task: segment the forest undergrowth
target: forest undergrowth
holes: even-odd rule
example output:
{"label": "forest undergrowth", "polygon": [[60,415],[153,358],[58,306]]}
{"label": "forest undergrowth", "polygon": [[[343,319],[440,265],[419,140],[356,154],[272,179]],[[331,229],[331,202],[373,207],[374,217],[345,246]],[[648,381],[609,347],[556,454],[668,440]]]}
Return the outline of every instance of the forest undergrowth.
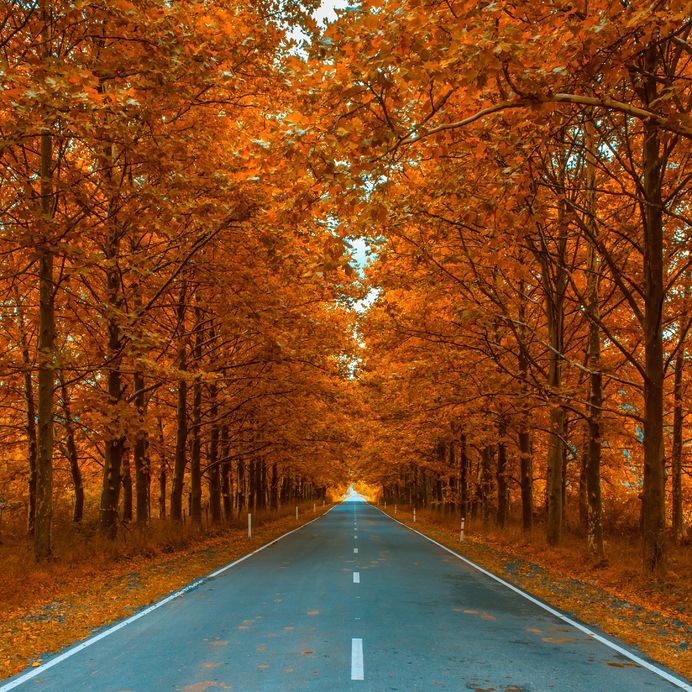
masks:
{"label": "forest undergrowth", "polygon": [[385,510],[391,516],[432,538],[509,582],[585,624],[597,627],[607,634],[618,638],[687,678],[692,680],[692,583],[689,576],[692,572],[692,548],[688,546],[669,546],[667,575],[663,581],[652,581],[642,573],[637,536],[624,530],[607,538],[607,565],[597,565],[588,556],[583,536],[567,531],[558,548],[547,545],[544,527],[537,523],[531,535],[526,537],[519,525],[506,527],[502,531],[490,526],[484,527],[481,519],[465,524],[464,543],[460,542],[460,524],[458,515],[418,509],[414,524],[412,507],[398,506],[396,514],[391,506]]}
{"label": "forest undergrowth", "polygon": [[165,521],[155,521],[144,532],[132,527],[122,531],[115,542],[95,534],[96,527],[85,526],[57,532],[60,538],[55,547],[55,559],[38,564],[34,561],[32,544],[28,539],[6,536],[0,544],[0,620],[0,680],[15,674],[28,666],[39,666],[44,657],[87,637],[95,631],[115,621],[126,617],[218,568],[274,540],[283,534],[313,519],[331,506],[321,507],[310,502],[300,505],[298,522],[293,506],[287,506],[277,513],[253,513],[253,538],[248,540],[245,519],[224,527],[196,527],[188,523],[181,527]]}

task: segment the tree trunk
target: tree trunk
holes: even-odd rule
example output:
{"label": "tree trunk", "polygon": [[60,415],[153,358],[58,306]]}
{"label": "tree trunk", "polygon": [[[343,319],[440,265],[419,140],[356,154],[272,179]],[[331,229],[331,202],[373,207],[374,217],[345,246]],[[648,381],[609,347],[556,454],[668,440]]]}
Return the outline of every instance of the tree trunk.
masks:
{"label": "tree trunk", "polygon": [[461,434],[459,441],[460,449],[460,478],[459,482],[460,488],[460,500],[461,516],[464,518],[469,518],[469,461],[467,453],[467,442],[465,434]]}
{"label": "tree trunk", "polygon": [[66,449],[74,488],[75,496],[73,515],[73,523],[79,523],[83,520],[84,497],[84,491],[81,472],[79,465],[77,448],[75,440],[73,421],[71,410],[68,389],[62,374],[60,377],[60,383],[66,440]]}
{"label": "tree trunk", "polygon": [[145,383],[144,373],[136,363],[133,378],[135,404],[138,414],[138,424],[133,452],[135,472],[136,500],[136,522],[141,526],[148,524],[150,517],[150,489],[151,479],[150,460],[148,456],[148,438],[145,418],[146,414]]}
{"label": "tree trunk", "polygon": [[558,241],[557,264],[553,285],[549,285],[549,274],[544,279],[549,338],[551,348],[548,378],[548,385],[553,398],[550,414],[548,453],[548,509],[547,538],[550,545],[558,545],[561,540],[563,513],[563,436],[565,425],[565,413],[560,399],[562,383],[562,356],[564,345],[564,298],[567,282],[565,257],[566,253],[567,235],[564,227],[564,204],[560,202],[557,224],[561,237]]}
{"label": "tree trunk", "polygon": [[211,518],[212,522],[217,523],[221,522],[221,492],[219,458],[219,429],[217,419],[218,415],[217,396],[217,388],[214,383],[209,388],[211,404],[210,409],[210,414],[212,421],[210,433],[208,469],[209,501]]}
{"label": "tree trunk", "polygon": [[197,373],[193,387],[192,422],[192,434],[190,464],[190,519],[198,523],[202,521],[202,490],[201,467],[202,384],[201,376],[202,358],[202,341],[203,337],[202,324],[202,312],[199,306],[199,297],[195,295],[195,318],[193,356]]}
{"label": "tree trunk", "polygon": [[688,538],[683,513],[683,498],[682,479],[683,457],[683,376],[686,353],[684,338],[675,358],[674,388],[673,439],[672,443],[671,464],[672,486],[672,530],[673,540],[679,545],[684,544]]}
{"label": "tree trunk", "polygon": [[587,521],[587,545],[589,553],[601,563],[605,560],[602,523],[601,476],[601,427],[603,396],[601,365],[601,339],[599,326],[600,314],[599,296],[600,264],[596,242],[598,229],[595,220],[596,205],[595,192],[595,168],[596,164],[593,125],[592,121],[587,121],[586,132],[587,165],[586,174],[587,204],[588,217],[585,222],[590,226],[590,239],[588,263],[586,312],[589,323],[589,332],[587,361],[590,374],[588,409],[588,453],[586,467]]}
{"label": "tree trunk", "polygon": [[122,519],[124,524],[131,523],[133,516],[133,492],[130,459],[129,450],[123,449],[122,472],[121,482],[123,490],[123,514]]}
{"label": "tree trunk", "polygon": [[121,367],[122,332],[119,322],[123,301],[120,271],[116,264],[120,245],[119,230],[114,224],[114,211],[111,220],[113,227],[109,232],[104,253],[108,264],[107,268],[108,342],[108,356],[106,370],[108,400],[111,416],[105,447],[100,524],[101,530],[112,539],[116,537],[118,522],[118,508],[121,483],[121,471],[125,442],[125,438],[121,431],[123,427],[119,406],[123,399],[123,389]]}
{"label": "tree trunk", "polygon": [[[664,294],[663,269],[663,216],[662,186],[663,174],[659,129],[653,121],[647,119],[644,123],[643,167],[644,278],[644,343],[645,347],[644,418],[644,473],[642,499],[643,565],[646,573],[662,577],[666,569],[665,522],[665,485],[663,423],[663,393],[664,367],[662,325]],[[644,88],[647,107],[658,97],[656,71],[658,44],[652,43],[647,50],[645,60]]]}
{"label": "tree trunk", "polygon": [[278,511],[279,507],[279,477],[277,464],[273,462],[271,470],[270,501],[270,509],[273,511]]}
{"label": "tree trunk", "polygon": [[526,284],[521,280],[520,285],[519,325],[518,364],[521,381],[522,402],[520,411],[518,436],[520,459],[520,480],[522,507],[522,528],[525,533],[530,533],[533,527],[533,464],[529,423],[529,414],[528,397],[529,393],[528,380],[528,358],[526,352]]}
{"label": "tree trunk", "polygon": [[[36,472],[36,506],[34,526],[34,549],[36,560],[48,559],[52,553],[52,511],[53,468],[52,463],[54,436],[53,425],[55,349],[55,313],[54,256],[49,236],[49,228],[53,213],[53,165],[52,138],[47,121],[40,136],[41,218],[40,242],[38,250],[39,284],[38,384],[38,418]],[[51,60],[50,24],[51,18],[50,2],[46,1],[41,8],[42,26],[41,36],[44,47],[44,58],[46,62]]]}
{"label": "tree trunk", "polygon": [[28,486],[27,532],[29,536],[33,536],[36,510],[36,469],[37,447],[36,410],[32,372],[32,364],[30,352],[30,340],[27,333],[21,296],[15,284],[15,307],[19,324],[20,340],[22,355],[24,394],[26,409],[26,423],[25,427],[27,444]]}
{"label": "tree trunk", "polygon": [[223,503],[225,522],[231,522],[233,514],[233,500],[231,484],[230,442],[229,437],[228,425],[224,423],[221,428],[220,439],[221,455],[222,459],[221,466],[221,491]]}
{"label": "tree trunk", "polygon": [[483,448],[481,459],[481,469],[479,489],[480,489],[479,497],[483,522],[484,527],[488,527],[490,523],[491,512],[490,501],[492,490],[492,466],[494,454],[494,447],[489,445]]}
{"label": "tree trunk", "polygon": [[166,517],[167,474],[167,466],[165,450],[165,443],[162,419],[159,416],[158,421],[159,433],[160,455],[159,480],[159,496],[158,500],[159,516],[162,519]]}
{"label": "tree trunk", "polygon": [[510,497],[508,481],[507,456],[505,437],[506,435],[506,420],[501,413],[498,420],[498,434],[499,440],[497,446],[497,466],[496,470],[498,506],[497,509],[497,524],[499,528],[504,528],[507,522],[509,514]]}
{"label": "tree trunk", "polygon": [[[578,500],[579,522],[580,527],[586,532],[588,532],[588,508],[587,485],[587,475],[589,452],[589,430],[588,419],[584,423],[584,431],[582,444],[580,450],[579,488],[578,490],[579,496]],[[590,389],[587,388],[586,397],[588,403],[590,395]]]}
{"label": "tree trunk", "polygon": [[237,464],[237,500],[236,504],[238,515],[242,514],[245,510],[245,465],[242,457],[239,457]]}
{"label": "tree trunk", "polygon": [[[182,522],[183,517],[183,509],[182,505],[184,478],[187,462],[186,450],[188,429],[187,424],[187,382],[182,376],[178,384],[177,409],[176,448],[171,493],[170,509],[171,517],[174,521]],[[186,350],[184,338],[185,329],[184,322],[185,318],[186,296],[187,283],[182,279],[177,312],[179,336],[178,368],[182,374],[187,370]]]}

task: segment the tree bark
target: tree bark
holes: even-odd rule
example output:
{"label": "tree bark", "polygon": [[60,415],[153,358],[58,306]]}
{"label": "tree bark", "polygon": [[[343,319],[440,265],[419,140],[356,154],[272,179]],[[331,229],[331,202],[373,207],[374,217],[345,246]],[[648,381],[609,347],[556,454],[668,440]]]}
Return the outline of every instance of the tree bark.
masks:
{"label": "tree bark", "polygon": [[101,530],[113,540],[116,536],[118,524],[118,509],[120,489],[122,481],[121,476],[125,439],[119,406],[123,399],[123,388],[121,368],[122,333],[120,323],[123,300],[120,271],[116,263],[119,256],[120,232],[114,222],[115,212],[110,216],[113,226],[109,231],[105,246],[108,317],[108,356],[106,368],[108,399],[111,415],[105,447],[100,524]]}
{"label": "tree bark", "polygon": [[233,515],[233,501],[231,483],[230,447],[228,426],[225,422],[221,428],[220,438],[221,454],[222,459],[221,466],[221,491],[223,503],[225,522],[231,522]]}
{"label": "tree bark", "polygon": [[200,523],[202,518],[202,489],[201,466],[202,384],[200,371],[202,366],[202,312],[200,307],[196,304],[195,309],[194,344],[193,355],[197,372],[193,387],[192,418],[192,434],[190,464],[190,517],[192,521]]}
{"label": "tree bark", "polygon": [[507,456],[507,452],[505,439],[506,433],[506,418],[500,413],[498,424],[497,465],[496,471],[498,504],[497,511],[497,525],[501,528],[505,528],[509,515],[510,497],[508,481]]}
{"label": "tree bark", "polygon": [[151,477],[150,460],[148,456],[148,436],[145,425],[146,408],[145,387],[145,378],[140,366],[136,362],[133,376],[134,394],[134,400],[138,415],[138,422],[133,452],[133,457],[135,470],[136,504],[136,520],[138,525],[143,526],[149,524],[150,514],[150,495]]}
{"label": "tree bark", "polygon": [[586,463],[587,524],[587,547],[590,554],[602,564],[605,560],[602,523],[601,477],[601,435],[603,392],[601,368],[601,338],[599,326],[600,314],[600,298],[599,294],[600,272],[600,262],[596,241],[598,230],[595,220],[596,206],[595,168],[596,164],[593,122],[587,121],[585,132],[587,161],[586,172],[587,211],[588,217],[586,221],[590,228],[587,285],[586,311],[589,331],[587,361],[590,374],[588,409],[588,453]]}
{"label": "tree bark", "polygon": [[673,539],[679,546],[687,541],[687,532],[684,520],[683,507],[682,471],[683,467],[683,376],[686,353],[685,342],[683,338],[675,359],[674,384],[673,438],[672,444],[671,463],[672,487],[672,533]]}
{"label": "tree bark", "polygon": [[15,302],[19,327],[23,370],[23,385],[26,410],[26,423],[25,427],[27,444],[28,492],[27,532],[29,536],[33,536],[36,510],[36,481],[37,441],[36,418],[36,403],[34,393],[29,337],[27,332],[21,296],[15,284]]}
{"label": "tree bark", "polygon": [[[171,518],[175,521],[181,522],[183,518],[183,509],[182,505],[184,478],[187,462],[186,450],[188,430],[187,425],[187,382],[182,376],[178,382],[177,405],[177,417],[175,457],[171,493],[170,508]],[[183,279],[181,283],[177,313],[179,335],[178,368],[181,373],[185,372],[187,368],[184,321],[185,317],[187,282]]]}
{"label": "tree bark", "polygon": [[73,512],[73,523],[79,523],[83,520],[84,497],[84,491],[81,470],[80,470],[77,447],[75,440],[73,420],[71,410],[68,389],[62,374],[60,377],[60,383],[66,440],[66,448],[74,489],[75,496]]}
{"label": "tree bark", "polygon": [[462,433],[459,438],[460,452],[459,450],[460,460],[460,498],[461,516],[464,518],[469,518],[469,461],[467,453],[467,444],[466,435]]}
{"label": "tree bark", "polygon": [[159,433],[160,455],[159,480],[159,496],[158,500],[159,518],[164,519],[166,515],[167,478],[167,467],[163,426],[162,420],[159,416],[158,421]]}
{"label": "tree bark", "polygon": [[210,433],[208,468],[209,500],[211,520],[215,523],[221,522],[221,492],[219,458],[219,428],[217,420],[218,415],[217,394],[217,388],[215,384],[212,384],[209,389],[209,394],[211,403],[210,410],[210,414],[212,421]]}
{"label": "tree bark", "polygon": [[[47,121],[40,136],[41,241],[38,250],[39,284],[38,383],[37,409],[38,419],[36,470],[36,507],[34,527],[34,552],[37,560],[45,560],[52,555],[52,513],[53,467],[52,463],[54,439],[53,418],[55,375],[55,310],[54,255],[49,235],[49,229],[53,213],[53,165],[52,136]],[[51,14],[50,1],[45,1],[41,7],[42,21],[41,39],[44,45],[44,59],[47,63],[51,59],[51,43],[50,28]]]}
{"label": "tree bark", "polygon": [[133,517],[133,492],[130,459],[129,450],[125,449],[123,451],[121,482],[123,490],[123,510],[122,521],[126,524],[131,522]]}
{"label": "tree bark", "polygon": [[[666,564],[665,523],[665,486],[663,423],[664,408],[663,401],[664,363],[662,328],[663,304],[665,295],[663,277],[663,209],[662,192],[663,170],[660,148],[660,131],[653,121],[644,121],[644,129],[642,190],[643,194],[644,256],[644,342],[645,346],[644,419],[644,470],[642,500],[643,564],[646,573],[660,577],[665,574]],[[656,72],[658,45],[653,42],[647,50],[644,62],[643,88],[647,106],[658,97]]]}
{"label": "tree bark", "polygon": [[529,393],[528,380],[528,358],[526,352],[526,294],[525,281],[521,281],[519,287],[520,296],[519,313],[519,322],[518,365],[521,383],[522,402],[519,417],[519,427],[518,434],[520,461],[520,480],[522,507],[522,528],[525,533],[530,533],[533,527],[533,464],[529,420],[528,397]]}
{"label": "tree bark", "polygon": [[279,507],[279,477],[277,464],[273,462],[271,470],[270,499],[270,509],[273,511],[278,511]]}
{"label": "tree bark", "polygon": [[561,235],[558,243],[555,273],[552,287],[549,281],[549,274],[545,272],[544,284],[549,337],[551,347],[548,378],[548,385],[553,398],[550,415],[548,454],[548,507],[547,538],[550,545],[558,545],[561,540],[563,513],[563,436],[565,424],[565,412],[560,400],[562,383],[562,356],[564,345],[564,297],[568,279],[566,275],[566,257],[567,235],[564,227],[564,203],[560,202],[557,223],[558,231]]}

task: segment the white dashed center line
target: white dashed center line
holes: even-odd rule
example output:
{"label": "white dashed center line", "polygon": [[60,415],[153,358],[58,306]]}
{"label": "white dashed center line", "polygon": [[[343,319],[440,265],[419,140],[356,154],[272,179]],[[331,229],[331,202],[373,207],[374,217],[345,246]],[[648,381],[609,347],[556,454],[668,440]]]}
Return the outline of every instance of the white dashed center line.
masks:
{"label": "white dashed center line", "polygon": [[361,638],[352,638],[352,650],[351,673],[351,680],[364,680],[363,642]]}
{"label": "white dashed center line", "polygon": [[359,550],[358,548],[354,548],[353,551],[354,554],[358,554]]}
{"label": "white dashed center line", "polygon": [[353,583],[358,584],[360,583],[360,573],[358,572],[353,572]]}

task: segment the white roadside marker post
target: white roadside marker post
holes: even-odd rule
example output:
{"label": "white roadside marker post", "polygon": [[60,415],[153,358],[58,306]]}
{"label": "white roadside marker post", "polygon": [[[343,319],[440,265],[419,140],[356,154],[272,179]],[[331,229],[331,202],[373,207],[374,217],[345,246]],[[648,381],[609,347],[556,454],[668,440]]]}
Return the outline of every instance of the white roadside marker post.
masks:
{"label": "white roadside marker post", "polygon": [[461,517],[460,528],[460,542],[464,542],[465,521],[465,517]]}
{"label": "white roadside marker post", "polygon": [[416,510],[414,506],[413,511],[413,523],[416,523]]}

